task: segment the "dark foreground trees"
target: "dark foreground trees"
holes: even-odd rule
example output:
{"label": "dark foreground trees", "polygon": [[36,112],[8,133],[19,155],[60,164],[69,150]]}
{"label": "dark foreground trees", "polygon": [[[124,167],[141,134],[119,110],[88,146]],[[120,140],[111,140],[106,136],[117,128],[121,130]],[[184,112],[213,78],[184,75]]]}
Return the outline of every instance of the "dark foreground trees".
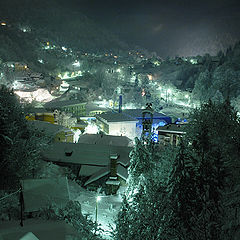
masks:
{"label": "dark foreground trees", "polygon": [[0,144],[1,148],[0,155],[0,173],[1,177],[13,179],[15,183],[19,179],[27,177],[34,177],[35,174],[40,164],[40,152],[42,147],[46,146],[46,139],[38,132],[30,128],[24,115],[22,106],[20,104],[15,94],[4,86],[0,86]]}
{"label": "dark foreground trees", "polygon": [[[153,152],[146,153],[143,158],[139,155],[140,160],[135,160],[131,162],[130,171],[130,179],[127,193],[124,199],[122,208],[118,216],[116,234],[118,239],[166,239],[190,240],[201,239],[205,240],[226,239],[231,239],[236,236],[239,220],[239,206],[240,202],[239,193],[240,179],[239,181],[240,158],[240,126],[239,119],[236,112],[232,108],[228,100],[222,103],[215,103],[209,102],[203,105],[192,113],[192,118],[189,124],[187,133],[178,147],[176,156],[169,154],[169,149],[162,149],[159,154],[153,147],[155,159],[152,158]],[[150,168],[144,167],[144,171],[137,175],[132,171],[144,160]],[[145,149],[149,147],[138,144],[136,148]],[[134,150],[133,159],[139,151]],[[133,177],[135,181],[131,180]]]}

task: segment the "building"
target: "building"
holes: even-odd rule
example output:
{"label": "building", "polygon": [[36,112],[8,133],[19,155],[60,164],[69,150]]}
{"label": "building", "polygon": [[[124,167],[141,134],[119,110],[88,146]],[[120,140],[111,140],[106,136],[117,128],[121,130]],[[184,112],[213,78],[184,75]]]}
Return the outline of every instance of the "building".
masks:
{"label": "building", "polygon": [[[142,113],[144,109],[125,109],[120,113],[112,111],[113,112],[106,112],[96,116],[96,123],[104,133],[111,135],[113,135],[122,136],[120,135],[126,136],[131,139],[133,139],[136,137],[140,137],[142,132],[142,124],[143,118]],[[157,127],[159,126],[163,126],[167,124],[171,124],[172,120],[171,117],[165,115],[161,113],[154,112],[152,118],[152,127],[153,132],[156,131]]]}
{"label": "building", "polygon": [[101,114],[108,111],[110,110],[105,107],[99,106],[99,104],[92,102],[91,103],[87,103],[86,106],[86,117],[94,117],[98,114]]}
{"label": "building", "polygon": [[186,134],[186,128],[187,124],[168,124],[164,126],[160,126],[157,128],[158,134],[158,142],[161,144],[165,145],[170,144],[176,146],[178,145],[181,137],[185,134]]}
{"label": "building", "polygon": [[71,113],[73,117],[75,117],[79,119],[81,116],[85,116],[86,114],[86,102],[82,102],[78,100],[74,99],[75,100],[63,100],[65,101],[54,100],[45,104],[44,107],[48,110],[52,111],[52,112],[57,109],[58,110],[63,111],[67,113]]}
{"label": "building", "polygon": [[125,136],[131,139],[133,139],[137,136],[136,127],[138,120],[121,112],[122,113],[114,112],[105,112],[101,114],[96,116],[96,123],[99,128],[106,134],[111,135],[121,136]]}
{"label": "building", "polygon": [[61,166],[70,167],[73,171],[83,182],[83,186],[84,186],[90,189],[95,189],[100,186],[104,189],[106,193],[115,193],[120,185],[125,184],[128,176],[128,172],[127,169],[130,163],[129,153],[132,149],[131,147],[107,145],[93,144],[79,143],[75,144],[71,143],[54,143],[47,149],[42,153],[43,159],[46,161],[54,163]]}
{"label": "building", "polygon": [[33,128],[40,131],[46,135],[49,136],[49,139],[54,142],[74,142],[74,132],[71,130],[63,126],[55,124],[47,123],[49,122],[40,121],[34,120],[36,121],[29,121],[29,125]]}

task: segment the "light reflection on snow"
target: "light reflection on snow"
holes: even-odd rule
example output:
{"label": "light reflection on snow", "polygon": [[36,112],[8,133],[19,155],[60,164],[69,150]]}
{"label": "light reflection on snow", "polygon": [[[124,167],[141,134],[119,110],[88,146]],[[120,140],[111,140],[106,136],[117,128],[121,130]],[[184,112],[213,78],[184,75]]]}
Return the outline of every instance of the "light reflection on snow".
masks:
{"label": "light reflection on snow", "polygon": [[40,102],[48,102],[54,99],[54,98],[46,89],[40,88],[34,91],[15,91],[15,92],[20,98],[25,100],[29,102],[32,102],[34,100]]}

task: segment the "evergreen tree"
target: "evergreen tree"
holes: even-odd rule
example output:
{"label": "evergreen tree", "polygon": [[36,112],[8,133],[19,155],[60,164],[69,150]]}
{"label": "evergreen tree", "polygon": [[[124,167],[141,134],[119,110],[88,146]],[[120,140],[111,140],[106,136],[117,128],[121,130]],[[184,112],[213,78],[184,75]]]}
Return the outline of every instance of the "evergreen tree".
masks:
{"label": "evergreen tree", "polygon": [[1,147],[0,158],[0,176],[11,176],[17,179],[28,177],[30,176],[33,177],[37,168],[39,167],[40,163],[40,152],[43,146],[45,146],[46,142],[45,138],[40,135],[42,134],[30,128],[24,116],[23,109],[13,91],[9,90],[4,86],[0,86],[0,143]]}
{"label": "evergreen tree", "polygon": [[134,149],[131,154],[131,163],[129,169],[129,176],[128,187],[126,193],[123,197],[122,207],[118,215],[116,231],[116,239],[159,239],[159,233],[164,220],[163,214],[167,212],[163,210],[166,208],[166,180],[169,174],[169,167],[171,163],[170,157],[174,155],[173,149],[167,149],[165,153],[159,152],[159,149],[151,143],[145,145],[142,141],[136,139],[136,144]]}

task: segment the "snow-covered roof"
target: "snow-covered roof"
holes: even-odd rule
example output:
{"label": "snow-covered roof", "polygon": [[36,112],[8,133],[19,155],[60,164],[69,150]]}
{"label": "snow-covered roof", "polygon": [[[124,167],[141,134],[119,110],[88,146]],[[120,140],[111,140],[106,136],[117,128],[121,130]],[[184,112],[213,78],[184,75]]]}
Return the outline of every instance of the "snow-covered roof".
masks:
{"label": "snow-covered roof", "polygon": [[[96,172],[85,182],[84,186],[88,186],[87,185],[92,183],[105,176],[110,173],[110,166],[108,166],[103,168],[102,168]],[[121,177],[122,179],[127,180],[128,176],[128,172],[127,167],[125,167],[120,164],[118,164],[117,167],[117,175]]]}
{"label": "snow-covered roof", "polygon": [[96,172],[85,182],[84,186],[86,186],[91,183],[94,182],[110,173],[110,169],[108,165],[107,167],[105,167]]}
{"label": "snow-covered roof", "polygon": [[83,104],[86,102],[82,102],[79,100],[74,99],[72,100],[65,100],[63,101],[55,100],[48,102],[43,106],[48,109],[51,108],[51,109],[64,107],[77,105],[79,104]]}
{"label": "snow-covered roof", "polygon": [[93,102],[90,102],[86,104],[86,112],[87,114],[91,112],[92,111],[98,111],[96,110],[103,111],[108,111],[108,109],[104,107],[98,106],[100,105]]}
{"label": "snow-covered roof", "polygon": [[21,240],[24,236],[26,237],[28,233],[32,232],[33,234],[31,234],[30,235],[31,238],[23,238],[25,240],[34,240],[33,235],[34,234],[35,235],[41,240],[51,240],[55,239],[59,240],[63,240],[67,239],[67,236],[77,236],[77,233],[75,229],[64,221],[56,220],[48,220],[32,218],[30,219],[25,219],[23,222],[23,226],[20,226],[19,221],[20,220],[14,221],[7,221],[1,222],[0,240],[15,239]]}
{"label": "snow-covered roof", "polygon": [[91,165],[82,165],[79,173],[80,176],[88,176],[88,177],[92,175],[96,172],[103,168],[104,167],[100,167]]}
{"label": "snow-covered roof", "polygon": [[45,132],[47,134],[53,136],[59,132],[63,132],[61,131],[67,132],[71,131],[71,130],[65,127],[60,125],[54,124],[44,121],[35,120],[33,121],[28,121],[28,124],[34,128],[34,129]]}
{"label": "snow-covered roof", "polygon": [[161,133],[165,133],[180,134],[185,134],[186,132],[186,128],[187,124],[168,124],[164,126],[160,126],[157,128],[157,132],[158,131]]}
{"label": "snow-covered roof", "polygon": [[132,140],[125,136],[103,135],[105,134],[85,134],[80,136],[78,143],[96,144],[103,145],[123,146],[129,146]]}
{"label": "snow-covered roof", "polygon": [[[111,111],[105,112],[96,116],[97,118],[101,118],[107,121],[108,122],[117,122],[130,121],[134,121],[134,119],[137,123],[139,119],[142,119],[142,112],[145,110],[143,109],[125,109],[120,113],[116,111]],[[154,112],[153,113],[153,119],[162,119],[167,120],[165,121],[169,123],[171,122],[171,118],[162,113]]]}
{"label": "snow-covered roof", "polygon": [[[137,119],[142,118],[142,112],[146,109],[124,109],[123,112],[123,114],[125,114]],[[154,110],[153,114],[153,118],[161,118],[168,117],[165,114],[156,112]]]}
{"label": "snow-covered roof", "polygon": [[112,112],[108,111],[110,112],[105,112],[96,116],[96,118],[101,120],[102,119],[108,122],[129,122],[127,121],[135,122],[139,122],[136,119],[123,113],[123,112],[120,113],[116,112]]}
{"label": "snow-covered roof", "polygon": [[69,200],[68,181],[66,177],[62,178],[40,179],[30,179],[22,180],[21,183],[23,190],[24,203],[25,207],[25,212],[30,212],[39,210],[41,208],[49,206],[49,205],[53,200],[57,205],[64,206]]}
{"label": "snow-covered roof", "polygon": [[46,161],[50,161],[58,163],[66,163],[82,165],[106,166],[109,164],[110,158],[110,154],[116,153],[119,155],[118,162],[125,166],[129,165],[129,154],[132,148],[128,147],[119,146],[105,145],[90,144],[80,143],[76,144],[63,142],[65,143],[57,142],[59,143],[54,143],[47,149],[42,153],[43,156]]}

